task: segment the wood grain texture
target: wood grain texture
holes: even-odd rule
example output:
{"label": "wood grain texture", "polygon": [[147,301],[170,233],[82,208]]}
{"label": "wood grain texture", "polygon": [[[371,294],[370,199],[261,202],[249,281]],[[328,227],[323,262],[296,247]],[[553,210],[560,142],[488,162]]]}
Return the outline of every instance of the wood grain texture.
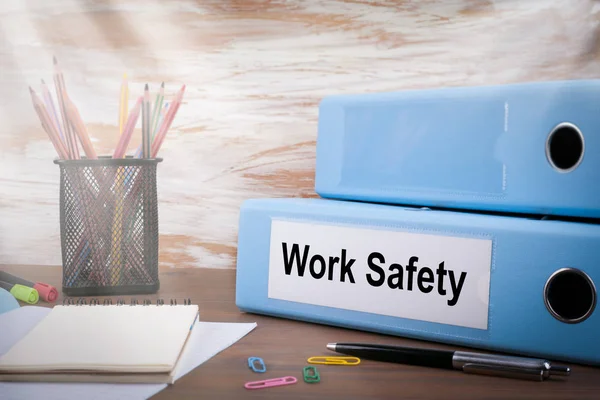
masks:
{"label": "wood grain texture", "polygon": [[[99,154],[108,154],[115,146],[120,79],[126,71],[131,81],[131,104],[147,82],[155,91],[163,80],[170,99],[183,82],[187,85],[186,97],[160,154],[165,160],[158,168],[161,264],[164,268],[183,267],[235,268],[238,214],[242,200],[255,197],[313,196],[315,152],[319,100],[327,95],[444,86],[472,85],[575,78],[600,77],[599,2],[591,0],[533,1],[440,0],[414,1],[320,0],[292,1],[242,0],[237,1],[79,0],[3,0],[0,4],[0,82],[2,90],[0,141],[0,262],[50,265],[61,263],[58,204],[59,167],[51,163],[55,152],[41,128],[30,102],[27,85],[39,89],[40,78],[52,83],[52,55],[56,55],[63,67],[68,90],[86,123]],[[139,126],[129,152],[140,143]]]}
{"label": "wood grain texture", "polygon": [[[352,367],[316,365],[322,380],[317,384],[305,384],[302,379],[302,367],[309,365],[306,361],[311,356],[335,355],[324,347],[331,342],[364,342],[455,350],[468,349],[302,322],[243,313],[235,305],[235,272],[230,270],[213,270],[200,268],[163,270],[160,275],[161,289],[156,295],[124,297],[126,303],[135,297],[140,304],[144,299],[161,298],[167,302],[172,298],[179,300],[190,298],[193,303],[199,305],[201,320],[216,322],[257,322],[257,328],[238,342],[189,373],[170,387],[154,396],[152,400],[173,399],[329,399],[333,400],[372,399],[455,399],[459,400],[482,399],[545,399],[597,399],[600,388],[600,369],[570,364],[573,374],[567,379],[533,382],[502,378],[470,375],[461,372],[361,360],[361,365]],[[54,266],[14,266],[0,265],[0,270],[18,274],[26,279],[41,280],[60,288],[61,270]],[[287,376],[293,375],[300,381],[291,386],[249,391],[242,386],[249,381]],[[263,374],[255,374],[247,367],[247,359],[252,356],[263,357],[268,371]],[[58,303],[63,301],[62,293]],[[38,305],[49,306],[46,302]]]}

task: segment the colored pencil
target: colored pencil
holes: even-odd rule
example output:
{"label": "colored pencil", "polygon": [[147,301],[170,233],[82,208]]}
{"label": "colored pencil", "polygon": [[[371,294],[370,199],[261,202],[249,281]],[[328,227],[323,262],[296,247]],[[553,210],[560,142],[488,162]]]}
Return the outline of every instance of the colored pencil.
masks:
{"label": "colored pencil", "polygon": [[63,141],[65,140],[61,125],[58,116],[51,94],[44,80],[45,79],[41,79],[42,89],[42,94],[48,111],[55,126],[59,133],[61,140]]}
{"label": "colored pencil", "polygon": [[63,76],[58,64],[56,57],[53,57],[54,67],[54,73],[55,89],[56,89],[59,106],[63,121],[63,127],[67,144],[67,148],[69,153],[70,159],[79,159],[80,157],[76,139],[72,131],[68,120],[66,108],[66,99],[67,94]]}
{"label": "colored pencil", "polygon": [[112,285],[118,285],[122,274],[121,260],[122,252],[122,243],[124,239],[122,230],[124,214],[125,213],[123,200],[125,191],[124,172],[128,169],[125,167],[117,167],[117,175],[115,183],[115,199],[113,215],[112,232],[112,250],[110,256],[114,269],[110,276]]}
{"label": "colored pencil", "polygon": [[[51,122],[51,118],[43,104],[34,91],[30,88],[31,95],[34,102],[34,106],[39,115],[43,125],[49,134],[51,140],[59,153],[65,153],[60,157],[64,159],[69,159],[68,155],[68,151],[62,144],[57,130]],[[88,216],[84,215],[83,220],[84,232],[81,238],[87,242],[88,233],[92,226],[98,226],[92,223],[92,219]],[[65,114],[67,123],[65,127],[69,126],[70,122],[69,112],[68,108],[65,108],[66,113]],[[91,200],[89,191],[85,190],[83,192],[88,204]],[[77,179],[73,183],[77,185],[84,185],[86,184],[83,180]],[[97,255],[94,258],[97,264],[100,260]],[[80,204],[80,199],[76,199],[76,203]],[[68,98],[61,98],[64,100],[68,101]],[[68,107],[67,104],[64,105]]]}
{"label": "colored pencil", "polygon": [[[116,265],[116,269],[110,275],[112,285],[118,285],[122,275],[121,261],[121,254],[123,237],[121,236],[122,230],[123,211],[122,210],[123,206],[122,202],[125,189],[125,183],[123,180],[123,173],[128,169],[121,167],[117,167],[117,182],[115,182],[115,205],[113,215],[112,248],[111,257],[113,265]],[[119,122],[119,137],[122,137],[126,123],[127,123],[129,94],[127,77],[124,73],[121,88],[120,99]]]}
{"label": "colored pencil", "polygon": [[124,73],[122,80],[120,96],[119,113],[119,127],[118,138],[122,135],[126,122],[128,114],[128,110],[129,92],[127,75],[128,74]]}
{"label": "colored pencil", "polygon": [[[69,159],[68,150],[60,139],[57,126],[53,123],[50,121],[51,117],[33,90],[30,88],[31,93],[34,101],[34,106],[39,115],[45,130],[47,131],[53,143],[57,147],[57,151],[63,155],[59,158]],[[84,221],[84,227],[86,227],[82,236],[82,245],[84,242],[89,250],[89,243],[87,239],[90,226],[95,226],[90,224],[91,220],[85,216],[81,219]],[[73,124],[72,107],[66,104],[67,108],[66,113],[68,123]],[[75,124],[80,124],[77,120],[78,112],[75,118]],[[84,184],[77,179],[76,184]],[[75,255],[80,255],[79,248]],[[80,199],[76,199],[77,203],[80,204]],[[69,102],[71,101],[67,98],[62,98]],[[100,259],[94,258],[98,261]]]}
{"label": "colored pencil", "polygon": [[88,134],[86,127],[76,107],[70,99],[65,98],[68,118],[71,124],[73,129],[77,134],[81,143],[85,153],[88,159],[96,159],[98,158]]}
{"label": "colored pencil", "polygon": [[[154,138],[159,127],[162,122],[163,121],[169,106],[169,102],[165,102],[159,115],[156,126],[153,131],[151,143],[154,141]],[[142,154],[142,145],[140,144],[136,150],[134,154],[134,158],[141,158]]]}
{"label": "colored pencil", "polygon": [[185,85],[183,85],[175,99],[171,104],[164,118],[158,133],[157,134],[152,146],[151,157],[155,158],[160,148],[171,125],[177,112],[182,100],[185,89]]}
{"label": "colored pencil", "polygon": [[156,96],[152,117],[151,128],[150,143],[152,143],[154,139],[159,122],[160,116],[161,116],[162,106],[164,98],[164,82],[162,82],[159,92]]}
{"label": "colored pencil", "polygon": [[148,84],[145,85],[143,100],[142,111],[142,158],[149,158],[150,150],[150,97]]}
{"label": "colored pencil", "polygon": [[143,98],[139,97],[134,107],[131,111],[128,118],[127,122],[124,128],[124,131],[120,138],[119,142],[113,153],[113,158],[123,158],[125,154],[130,140],[132,135],[140,113],[140,109],[142,102]]}
{"label": "colored pencil", "polygon": [[47,112],[42,102],[37,95],[33,89],[29,86],[30,93],[35,110],[39,118],[43,128],[46,132],[58,155],[60,159],[68,159],[68,153],[61,140],[58,133]]}

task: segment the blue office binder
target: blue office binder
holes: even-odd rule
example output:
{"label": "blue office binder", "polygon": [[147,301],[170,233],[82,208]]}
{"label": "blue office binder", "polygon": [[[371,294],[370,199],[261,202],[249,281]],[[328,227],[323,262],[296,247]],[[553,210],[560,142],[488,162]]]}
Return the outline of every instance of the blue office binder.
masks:
{"label": "blue office binder", "polygon": [[240,213],[236,279],[236,305],[243,311],[449,344],[596,365],[600,364],[600,314],[596,307],[596,287],[600,281],[600,225],[587,223],[442,210],[320,199],[252,199],[243,203]]}
{"label": "blue office binder", "polygon": [[330,96],[323,99],[319,107],[315,187],[317,194],[326,198],[435,207],[580,217],[600,217],[600,91],[600,80],[579,80],[525,83],[478,87],[451,87],[393,92]]}

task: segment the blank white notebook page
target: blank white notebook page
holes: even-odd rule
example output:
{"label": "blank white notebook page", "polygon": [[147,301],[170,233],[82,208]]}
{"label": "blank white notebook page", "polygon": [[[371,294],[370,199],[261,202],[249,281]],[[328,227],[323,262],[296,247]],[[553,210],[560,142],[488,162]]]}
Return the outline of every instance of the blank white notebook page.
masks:
{"label": "blank white notebook page", "polygon": [[68,370],[127,373],[143,372],[150,373],[171,372],[178,359],[192,327],[197,317],[198,305],[148,305],[72,306],[58,306],[22,339],[13,346],[0,360],[0,371],[45,372]]}

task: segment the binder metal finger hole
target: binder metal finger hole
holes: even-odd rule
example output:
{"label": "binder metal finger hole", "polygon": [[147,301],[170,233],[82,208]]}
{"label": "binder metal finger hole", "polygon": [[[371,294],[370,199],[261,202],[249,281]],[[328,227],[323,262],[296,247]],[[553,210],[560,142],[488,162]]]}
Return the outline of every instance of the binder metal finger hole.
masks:
{"label": "binder metal finger hole", "polygon": [[582,133],[578,127],[570,123],[564,122],[557,125],[548,136],[546,143],[546,156],[551,166],[556,170],[564,173],[573,171],[579,166],[583,159],[585,145],[584,144],[584,138]]}
{"label": "binder metal finger hole", "polygon": [[595,308],[597,300],[596,288],[590,277],[584,272],[575,268],[563,268],[554,272],[548,279],[544,288],[544,300],[546,307],[552,316],[562,322],[572,324],[582,322],[591,316]]}

